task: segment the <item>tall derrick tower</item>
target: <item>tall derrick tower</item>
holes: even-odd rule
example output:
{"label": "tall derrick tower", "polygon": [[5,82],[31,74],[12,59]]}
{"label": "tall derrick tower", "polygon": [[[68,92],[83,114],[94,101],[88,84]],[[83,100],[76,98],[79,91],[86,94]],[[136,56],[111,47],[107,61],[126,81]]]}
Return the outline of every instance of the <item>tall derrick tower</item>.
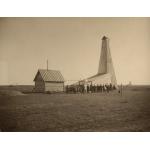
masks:
{"label": "tall derrick tower", "polygon": [[117,87],[117,82],[114,69],[111,55],[109,45],[109,39],[105,36],[103,36],[102,41],[101,51],[99,63],[98,72],[97,74],[93,76],[88,78],[87,80],[86,78],[86,81],[91,82],[94,84],[110,84],[110,83],[115,86]]}
{"label": "tall derrick tower", "polygon": [[112,59],[110,50],[109,45],[109,39],[105,36],[103,36],[102,41],[102,45],[100,58],[98,72],[97,74],[99,75],[106,74],[110,74],[111,78],[111,82],[113,85],[117,85],[117,83],[114,69]]}

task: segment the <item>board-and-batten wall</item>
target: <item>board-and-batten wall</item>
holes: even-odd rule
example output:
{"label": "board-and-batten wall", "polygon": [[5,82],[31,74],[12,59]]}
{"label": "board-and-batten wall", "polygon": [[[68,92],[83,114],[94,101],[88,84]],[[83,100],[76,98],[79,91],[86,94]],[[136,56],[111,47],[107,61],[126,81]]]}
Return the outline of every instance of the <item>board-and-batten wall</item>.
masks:
{"label": "board-and-batten wall", "polygon": [[35,91],[38,92],[44,92],[45,90],[45,84],[40,74],[38,73],[37,77],[36,75],[35,86]]}
{"label": "board-and-batten wall", "polygon": [[64,83],[60,83],[56,82],[57,83],[53,82],[45,82],[45,91],[56,91],[60,92],[64,90]]}
{"label": "board-and-batten wall", "polygon": [[35,91],[38,92],[44,92],[45,90],[45,85],[44,81],[35,81]]}
{"label": "board-and-batten wall", "polygon": [[46,91],[60,92],[64,91],[64,83],[59,83],[55,82],[57,83],[50,82],[36,81],[35,84],[35,91],[38,92],[45,92],[43,91],[47,92]]}

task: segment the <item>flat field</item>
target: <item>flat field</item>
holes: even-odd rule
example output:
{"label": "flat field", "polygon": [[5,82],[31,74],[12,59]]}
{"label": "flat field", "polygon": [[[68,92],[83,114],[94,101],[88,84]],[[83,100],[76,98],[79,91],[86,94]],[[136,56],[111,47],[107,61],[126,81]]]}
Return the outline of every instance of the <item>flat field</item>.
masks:
{"label": "flat field", "polygon": [[0,130],[3,131],[98,131],[96,132],[103,131],[150,131],[150,86],[134,86],[131,88],[124,88],[122,96],[116,91],[108,93],[77,94],[44,94],[32,93],[21,95],[14,96],[2,95],[0,97]]}

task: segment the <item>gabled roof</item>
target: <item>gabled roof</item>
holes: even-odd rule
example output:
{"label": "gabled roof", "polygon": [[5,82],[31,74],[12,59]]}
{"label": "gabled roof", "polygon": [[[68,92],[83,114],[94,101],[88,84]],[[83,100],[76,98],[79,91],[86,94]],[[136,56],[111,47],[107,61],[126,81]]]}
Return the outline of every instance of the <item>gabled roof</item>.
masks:
{"label": "gabled roof", "polygon": [[38,74],[40,74],[44,82],[49,82],[47,81],[56,82],[64,82],[64,79],[60,71],[56,70],[49,70],[43,69],[39,69],[34,79],[35,82],[36,79]]}
{"label": "gabled roof", "polygon": [[106,73],[99,73],[101,74],[97,74],[87,78],[88,79],[94,78],[105,74]]}

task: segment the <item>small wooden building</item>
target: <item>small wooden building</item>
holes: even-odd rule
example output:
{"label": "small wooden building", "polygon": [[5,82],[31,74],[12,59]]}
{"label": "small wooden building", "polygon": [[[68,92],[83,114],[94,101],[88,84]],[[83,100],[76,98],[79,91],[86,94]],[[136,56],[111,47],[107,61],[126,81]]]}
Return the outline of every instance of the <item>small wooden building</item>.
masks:
{"label": "small wooden building", "polygon": [[34,79],[35,85],[35,89],[34,87],[35,92],[49,92],[47,91],[52,92],[63,92],[64,90],[64,79],[60,71],[55,70],[39,69]]}

